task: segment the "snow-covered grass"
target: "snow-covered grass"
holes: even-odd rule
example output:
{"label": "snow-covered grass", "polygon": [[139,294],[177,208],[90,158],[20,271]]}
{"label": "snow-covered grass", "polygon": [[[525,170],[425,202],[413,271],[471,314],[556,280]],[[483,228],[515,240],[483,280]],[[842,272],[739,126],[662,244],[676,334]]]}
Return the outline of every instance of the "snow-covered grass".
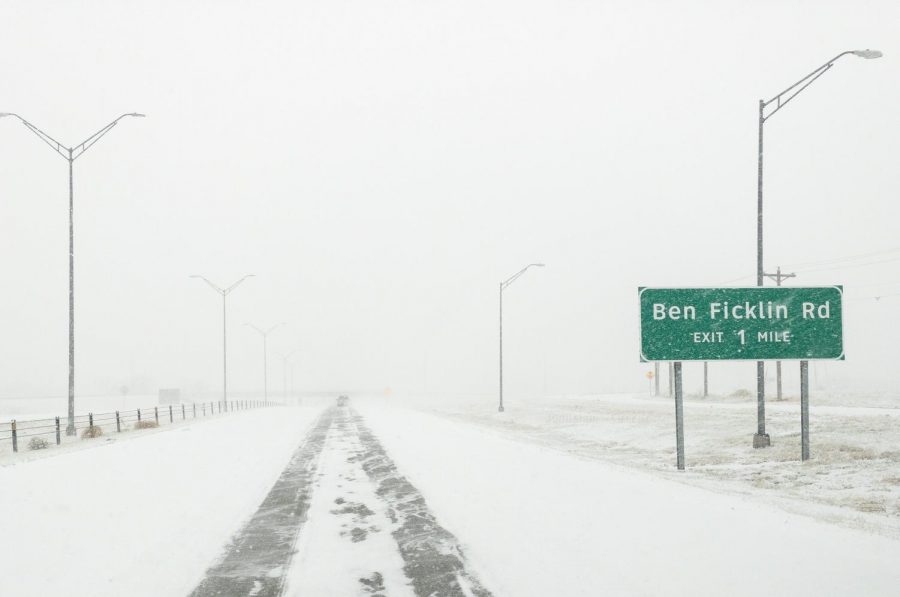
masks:
{"label": "snow-covered grass", "polygon": [[755,451],[751,445],[756,426],[756,398],[688,398],[685,402],[686,473],[675,472],[674,404],[671,398],[628,395],[559,397],[536,400],[507,399],[506,412],[497,414],[494,402],[446,401],[430,406],[430,410],[455,420],[477,425],[492,433],[533,443],[583,458],[614,463],[713,490],[749,495],[792,511],[900,538],[900,409],[840,405],[838,398],[830,397],[831,406],[821,406],[813,396],[811,407],[811,461],[800,462],[799,403],[791,401],[767,402],[767,430],[772,438],[773,447]]}
{"label": "snow-covered grass", "polygon": [[[441,523],[457,536],[487,586],[498,595],[532,596],[661,595],[896,595],[900,580],[900,541],[787,512],[751,495],[689,486],[684,476],[656,472],[672,463],[670,427],[657,422],[653,403],[640,407],[614,406],[625,399],[611,398],[586,421],[577,417],[538,424],[566,414],[554,407],[550,413],[515,407],[504,416],[487,415],[484,425],[473,413],[451,419],[357,400],[356,405],[402,471],[422,491]],[[700,420],[717,429],[733,426],[719,409],[701,418],[702,407],[689,409],[689,463],[712,437],[697,432]],[[649,471],[641,472],[598,459],[584,458],[586,449],[618,454],[617,462]],[[800,477],[817,476],[798,464],[775,460],[768,468],[789,467]],[[596,432],[586,444],[577,443],[589,426]],[[758,452],[746,458],[762,461],[767,457]],[[567,440],[578,454],[565,453]],[[687,473],[701,480],[705,474]],[[738,434],[747,443],[747,431]]]}
{"label": "snow-covered grass", "polygon": [[3,594],[18,596],[73,595],[151,597],[188,594],[216,558],[233,532],[255,511],[320,410],[316,407],[258,409],[156,431],[135,441],[109,441],[94,449],[60,453],[57,457],[18,462],[0,468],[0,576]]}

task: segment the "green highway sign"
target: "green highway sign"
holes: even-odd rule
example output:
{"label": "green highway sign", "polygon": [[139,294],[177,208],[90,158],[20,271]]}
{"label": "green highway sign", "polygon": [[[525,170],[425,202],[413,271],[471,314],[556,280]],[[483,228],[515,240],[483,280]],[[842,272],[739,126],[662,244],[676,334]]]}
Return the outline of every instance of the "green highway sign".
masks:
{"label": "green highway sign", "polygon": [[641,323],[641,361],[773,360],[843,359],[842,286],[823,287],[678,288],[639,288]]}

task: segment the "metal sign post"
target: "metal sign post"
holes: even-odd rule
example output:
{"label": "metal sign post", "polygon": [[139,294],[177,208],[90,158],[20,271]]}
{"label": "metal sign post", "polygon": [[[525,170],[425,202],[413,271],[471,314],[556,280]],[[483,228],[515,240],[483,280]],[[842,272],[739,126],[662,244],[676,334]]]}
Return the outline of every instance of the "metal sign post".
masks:
{"label": "metal sign post", "polygon": [[808,361],[800,361],[801,406],[801,460],[805,461],[809,459],[809,393],[808,370]]}
{"label": "metal sign post", "polygon": [[674,362],[674,369],[675,400],[676,420],[676,435],[677,469],[683,471],[685,467],[684,442],[683,417],[683,400],[682,377],[682,362]]}

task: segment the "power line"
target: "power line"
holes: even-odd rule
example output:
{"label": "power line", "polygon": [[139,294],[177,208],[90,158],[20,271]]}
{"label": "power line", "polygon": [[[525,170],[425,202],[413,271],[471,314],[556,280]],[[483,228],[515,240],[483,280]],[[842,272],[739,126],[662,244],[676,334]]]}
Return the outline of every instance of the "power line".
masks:
{"label": "power line", "polygon": [[874,265],[891,262],[895,262],[900,260],[900,256],[893,258],[875,261],[871,261],[862,263],[834,266],[836,267],[828,267],[796,270],[802,273],[824,271],[830,271],[846,269],[852,269],[865,266]]}
{"label": "power line", "polygon": [[882,250],[841,257],[835,257],[822,260],[802,262],[789,263],[788,266],[799,267],[821,265],[831,264],[843,261],[847,261],[891,253],[900,252],[900,247],[895,247]]}
{"label": "power line", "polygon": [[[806,273],[832,271],[847,269],[852,269],[869,266],[900,261],[900,256],[887,259],[857,263],[852,263],[844,265],[837,265],[833,267],[821,267],[795,270],[799,273]],[[728,284],[755,277],[752,275],[746,275],[720,282],[723,284]],[[829,260],[832,263],[838,263],[840,259]],[[829,263],[829,261],[817,262],[823,264]],[[890,252],[891,251],[883,251],[882,254]],[[852,258],[841,258],[844,260],[848,260]],[[812,264],[816,262],[806,262]],[[852,259],[858,259],[858,256]]]}

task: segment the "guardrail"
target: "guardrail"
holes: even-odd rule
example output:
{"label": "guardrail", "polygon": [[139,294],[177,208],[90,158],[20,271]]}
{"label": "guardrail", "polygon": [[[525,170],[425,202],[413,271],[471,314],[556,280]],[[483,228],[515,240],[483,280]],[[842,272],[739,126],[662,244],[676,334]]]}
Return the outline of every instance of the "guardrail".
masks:
{"label": "guardrail", "polygon": [[78,439],[92,439],[111,434],[156,427],[181,421],[216,416],[225,413],[272,406],[272,402],[253,400],[234,400],[227,402],[208,402],[158,406],[129,410],[79,415],[74,418],[75,435],[66,435],[67,418],[58,417],[0,422],[0,449],[10,442],[13,452],[19,452],[22,448],[33,450],[47,448],[53,443],[58,446]]}

